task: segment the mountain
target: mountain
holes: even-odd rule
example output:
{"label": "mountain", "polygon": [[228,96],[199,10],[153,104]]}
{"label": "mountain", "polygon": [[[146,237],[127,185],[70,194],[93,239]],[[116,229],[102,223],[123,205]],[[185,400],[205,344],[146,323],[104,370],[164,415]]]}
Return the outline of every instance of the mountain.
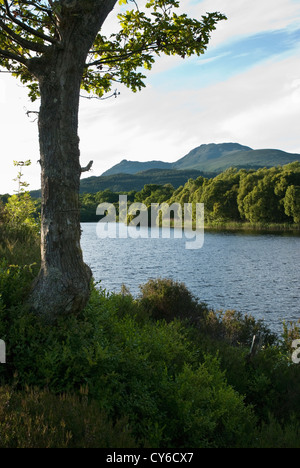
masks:
{"label": "mountain", "polygon": [[223,144],[205,144],[198,147],[189,152],[188,154],[173,164],[173,167],[179,170],[190,168],[199,170],[199,167],[209,167],[212,165],[214,167],[225,156],[229,157],[238,151],[241,154],[245,151],[249,152],[254,151],[249,147],[245,146],[235,143],[225,143]]}
{"label": "mountain", "polygon": [[230,167],[242,168],[249,169],[249,168],[258,169],[262,167],[271,167],[284,165],[292,162],[300,160],[300,155],[288,153],[274,149],[268,149],[254,150],[246,146],[242,146],[238,144],[227,143],[217,145],[215,144],[203,145],[193,150],[174,164],[174,168],[179,170],[184,169],[193,169],[220,173]]}
{"label": "mountain", "polygon": [[288,153],[275,149],[267,149],[253,150],[252,148],[235,143],[212,144],[204,144],[192,150],[186,155],[173,163],[168,163],[160,161],[155,161],[141,162],[124,160],[101,175],[105,176],[119,173],[128,174],[135,174],[148,169],[157,169],[188,170],[192,169],[204,172],[210,172],[219,173],[230,167],[259,169],[261,167],[271,167],[281,165],[300,160],[300,155]]}

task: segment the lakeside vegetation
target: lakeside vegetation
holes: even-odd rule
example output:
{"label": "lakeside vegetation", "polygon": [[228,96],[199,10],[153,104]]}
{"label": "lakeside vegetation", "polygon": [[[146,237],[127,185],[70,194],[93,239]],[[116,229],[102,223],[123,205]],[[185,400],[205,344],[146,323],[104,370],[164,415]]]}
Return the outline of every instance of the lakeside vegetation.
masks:
{"label": "lakeside vegetation", "polygon": [[[244,169],[230,168],[214,177],[210,176],[201,176],[189,179],[185,184],[175,188],[172,184],[148,183],[139,190],[120,191],[109,188],[94,193],[84,193],[80,194],[81,222],[98,222],[100,218],[96,213],[97,206],[102,203],[110,203],[115,206],[117,217],[119,212],[119,195],[127,195],[128,205],[137,202],[145,204],[149,211],[152,203],[165,204],[179,203],[183,207],[184,203],[204,203],[205,209],[205,229],[212,230],[218,229],[252,231],[300,231],[300,162],[294,162],[289,164],[270,168],[252,169]],[[36,213],[40,213],[41,198],[32,197],[35,204]],[[8,194],[0,195],[0,199],[5,205],[11,196]]]}
{"label": "lakeside vegetation", "polygon": [[[176,448],[243,447],[300,448],[300,366],[292,362],[292,341],[300,336],[299,324],[284,324],[282,336],[276,336],[261,322],[238,311],[214,311],[189,292],[184,284],[160,277],[141,286],[140,297],[134,298],[124,286],[119,294],[112,294],[93,283],[91,298],[86,308],[77,316],[63,316],[51,325],[31,312],[26,302],[31,285],[39,270],[39,220],[34,211],[34,203],[26,192],[9,198],[7,205],[0,204],[0,338],[7,343],[7,364],[0,366],[0,447],[35,447]],[[259,340],[258,346],[250,349],[254,334]]]}
{"label": "lakeside vegetation", "polygon": [[300,162],[295,162],[287,165],[256,170],[237,169],[231,168],[212,178],[199,177],[195,179],[189,179],[186,184],[176,189],[170,184],[161,185],[155,184],[146,184],[141,191],[115,192],[108,189],[94,194],[81,194],[81,222],[95,222],[99,220],[96,214],[98,204],[106,202],[114,204],[118,214],[118,207],[119,195],[127,195],[128,203],[139,202],[145,204],[149,209],[152,203],[167,203],[171,205],[178,202],[183,207],[184,203],[204,203],[205,209],[205,227],[208,228],[286,230],[300,230]]}

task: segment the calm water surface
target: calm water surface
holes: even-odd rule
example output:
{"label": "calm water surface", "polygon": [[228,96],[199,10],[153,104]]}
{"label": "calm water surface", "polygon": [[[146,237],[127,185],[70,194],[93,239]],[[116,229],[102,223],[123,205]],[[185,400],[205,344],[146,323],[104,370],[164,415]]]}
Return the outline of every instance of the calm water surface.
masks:
{"label": "calm water surface", "polygon": [[101,281],[101,286],[112,292],[119,292],[124,283],[135,297],[140,293],[139,285],[147,282],[150,278],[165,277],[184,282],[192,293],[215,310],[224,309],[234,309],[246,314],[251,314],[257,319],[263,319],[272,330],[282,333],[282,321],[297,321],[300,317],[300,237],[280,234],[260,234],[217,232],[205,232],[203,248],[196,250],[185,250],[186,239],[182,238],[150,238],[150,230],[148,238],[114,238],[99,239],[96,231],[97,223],[82,223],[83,230],[81,243],[85,261],[91,268],[96,281]]}

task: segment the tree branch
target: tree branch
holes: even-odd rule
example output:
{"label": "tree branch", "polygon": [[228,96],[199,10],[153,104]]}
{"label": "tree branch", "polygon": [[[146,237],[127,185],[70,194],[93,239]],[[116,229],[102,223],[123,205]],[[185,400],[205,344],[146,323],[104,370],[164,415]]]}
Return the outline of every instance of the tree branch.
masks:
{"label": "tree branch", "polygon": [[36,1],[32,1],[24,0],[21,2],[26,5],[30,5],[37,9],[38,10],[47,13],[50,17],[52,12],[51,9],[47,8],[48,7],[43,7],[37,4]]}
{"label": "tree branch", "polygon": [[51,0],[49,0],[49,4],[50,4],[52,9],[38,5],[33,1],[23,1],[24,4],[33,6],[35,8],[39,11],[40,11],[47,14],[49,17],[55,29],[58,38],[59,37],[61,36],[57,22],[55,18],[55,16],[59,19],[60,19],[58,14],[56,13],[53,14],[53,10],[52,12],[54,6]]}
{"label": "tree branch", "polygon": [[[137,54],[145,53],[149,53],[152,49],[152,52],[156,52],[157,49],[158,51],[158,46],[154,44],[152,45],[154,46],[150,46],[125,53],[118,55],[113,56],[97,60],[93,62],[85,64],[85,68],[87,68],[104,64],[104,65],[112,63],[117,63],[124,60],[128,59]],[[96,51],[92,53],[97,53]]]}
{"label": "tree branch", "polygon": [[30,41],[27,40],[23,38],[18,34],[17,34],[0,19],[0,28],[2,28],[8,35],[11,39],[26,49],[28,49],[37,52],[44,53],[48,48],[47,46]]}
{"label": "tree branch", "polygon": [[0,56],[2,56],[8,59],[16,61],[25,65],[26,66],[28,66],[28,60],[21,56],[5,50],[1,49],[0,50]]}
{"label": "tree branch", "polygon": [[9,17],[12,22],[20,27],[24,30],[33,35],[53,44],[57,44],[57,41],[51,37],[40,32],[35,30],[36,29],[32,28],[25,23],[17,19],[10,11],[9,6],[7,0],[4,0],[7,16]]}
{"label": "tree branch", "polygon": [[80,95],[81,98],[84,98],[90,100],[94,99],[99,100],[105,100],[109,99],[113,97],[117,98],[120,94],[116,89],[113,94],[110,95],[105,97],[93,96],[86,96]]}
{"label": "tree branch", "polygon": [[88,165],[85,167],[81,168],[81,173],[90,171],[93,164],[93,161],[90,161]]}

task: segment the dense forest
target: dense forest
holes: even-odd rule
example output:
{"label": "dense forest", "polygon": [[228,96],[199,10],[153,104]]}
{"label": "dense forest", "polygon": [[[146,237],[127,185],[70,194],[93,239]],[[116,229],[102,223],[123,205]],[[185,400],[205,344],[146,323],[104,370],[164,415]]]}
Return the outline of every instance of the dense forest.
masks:
{"label": "dense forest", "polygon": [[272,224],[291,225],[300,223],[300,162],[295,162],[282,166],[252,170],[230,168],[213,178],[208,178],[201,176],[195,179],[189,179],[186,184],[175,189],[171,184],[160,185],[156,184],[146,184],[141,191],[119,192],[114,192],[109,189],[93,194],[86,193],[81,195],[81,222],[99,221],[96,212],[97,205],[104,202],[114,203],[118,210],[119,195],[127,194],[128,203],[139,202],[144,203],[148,208],[153,203],[161,203],[166,202],[171,205],[173,203],[204,203],[205,209],[205,220],[208,225],[222,225],[232,222],[238,224],[248,224],[252,225],[261,224],[267,225]]}

